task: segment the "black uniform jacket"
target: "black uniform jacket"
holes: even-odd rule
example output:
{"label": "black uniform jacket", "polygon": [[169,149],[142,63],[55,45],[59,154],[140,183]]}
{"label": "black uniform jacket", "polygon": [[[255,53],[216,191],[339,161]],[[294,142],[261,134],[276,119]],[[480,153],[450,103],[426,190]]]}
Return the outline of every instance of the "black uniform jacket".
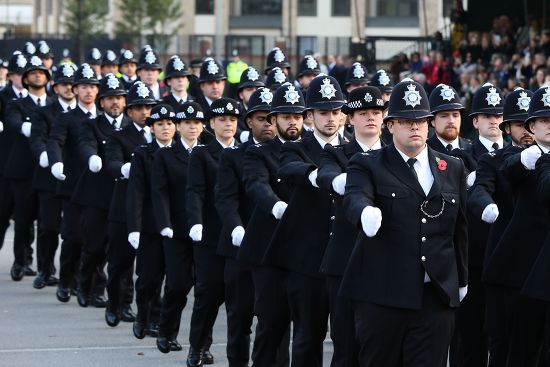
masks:
{"label": "black uniform jacket", "polygon": [[[468,270],[467,255],[468,247],[466,209],[466,188],[464,166],[460,160],[437,152],[428,147],[428,157],[434,181],[427,197],[419,183],[393,144],[373,152],[366,152],[355,155],[348,164],[346,191],[344,197],[344,208],[349,220],[358,227],[360,231],[342,281],[341,294],[352,299],[393,307],[417,310],[422,308],[425,272],[429,276],[445,305],[459,307],[459,288],[468,284]],[[382,214],[381,226],[375,236],[367,237],[362,230],[361,215],[366,206],[378,207]]]}

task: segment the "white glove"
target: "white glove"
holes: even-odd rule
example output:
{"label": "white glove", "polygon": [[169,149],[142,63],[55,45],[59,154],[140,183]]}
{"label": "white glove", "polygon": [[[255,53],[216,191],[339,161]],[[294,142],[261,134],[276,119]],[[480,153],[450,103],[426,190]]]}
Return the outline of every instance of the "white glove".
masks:
{"label": "white glove", "polygon": [[314,169],[308,176],[308,178],[312,185],[313,186],[317,188],[319,188],[319,187],[316,182],[318,173],[318,169]]}
{"label": "white glove", "polygon": [[475,182],[476,178],[476,171],[472,171],[467,177],[466,180],[467,188],[468,188],[472,187]]}
{"label": "white glove", "polygon": [[371,206],[367,206],[362,212],[361,217],[361,221],[363,230],[368,237],[372,237],[375,236],[381,226],[382,216],[380,209],[376,207]]}
{"label": "white glove", "polygon": [[3,122],[1,120],[0,122],[0,133],[3,132],[4,128]]}
{"label": "white glove", "polygon": [[130,232],[128,236],[128,241],[133,248],[137,250],[139,246],[140,238],[140,232]]}
{"label": "white glove", "polygon": [[465,297],[467,294],[468,290],[468,286],[467,285],[464,287],[460,287],[459,290],[459,301],[462,302],[462,301]]}
{"label": "white glove", "polygon": [[283,201],[279,201],[275,203],[272,209],[272,213],[276,220],[277,218],[277,220],[281,219],[288,205],[288,204]]}
{"label": "white glove", "polygon": [[531,170],[535,169],[535,166],[536,162],[540,157],[542,153],[539,147],[535,145],[532,146],[526,149],[521,152],[521,162],[524,166],[526,169]]}
{"label": "white glove", "polygon": [[347,173],[341,173],[333,179],[332,184],[333,190],[337,193],[343,196],[345,192],[345,188],[347,176]]}
{"label": "white glove", "polygon": [[195,242],[198,242],[202,240],[203,225],[201,224],[196,224],[192,226],[189,233],[189,237]]}
{"label": "white glove", "polygon": [[172,228],[166,227],[162,229],[160,233],[163,237],[173,238],[173,232]]}
{"label": "white glove", "polygon": [[492,204],[487,205],[483,211],[481,218],[484,222],[489,223],[494,223],[498,217],[499,213],[499,212],[498,208],[496,204],[492,203]]}
{"label": "white glove", "polygon": [[40,154],[39,161],[39,163],[40,167],[45,168],[46,168],[49,166],[49,162],[47,153],[48,152],[44,151]]}
{"label": "white glove", "polygon": [[95,173],[99,172],[102,168],[102,160],[99,156],[95,155],[91,155],[88,162],[89,168],[89,170],[94,173]]}
{"label": "white glove", "polygon": [[131,163],[129,162],[127,163],[125,163],[121,168],[121,172],[122,176],[126,179],[128,179],[130,174]]}
{"label": "white glove", "polygon": [[232,240],[232,244],[235,246],[240,246],[243,239],[245,233],[245,229],[241,226],[236,226],[233,230],[231,234]]}
{"label": "white glove", "polygon": [[239,138],[240,138],[241,143],[243,143],[247,141],[248,141],[250,133],[251,132],[244,130],[246,131],[242,131]]}
{"label": "white glove", "polygon": [[64,168],[64,164],[61,162],[57,162],[51,166],[51,172],[54,177],[58,180],[63,181],[66,179],[66,174],[65,176],[63,172]]}
{"label": "white glove", "polygon": [[31,122],[23,122],[21,128],[21,132],[25,137],[29,138],[31,135],[31,126],[32,126]]}

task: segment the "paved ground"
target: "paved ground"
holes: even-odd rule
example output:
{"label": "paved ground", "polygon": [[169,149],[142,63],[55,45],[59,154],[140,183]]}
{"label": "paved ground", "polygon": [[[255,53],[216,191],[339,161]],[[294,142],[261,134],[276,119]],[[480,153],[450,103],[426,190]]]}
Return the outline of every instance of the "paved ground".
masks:
{"label": "paved ground", "polygon": [[[0,251],[0,366],[14,367],[38,366],[42,367],[97,366],[103,367],[120,366],[144,367],[159,366],[184,366],[188,348],[188,328],[192,306],[192,297],[184,312],[179,340],[184,346],[183,352],[173,352],[166,355],[160,353],[156,348],[154,339],[150,338],[139,340],[132,335],[131,324],[121,323],[117,328],[109,328],[104,321],[104,310],[93,308],[80,309],[74,296],[68,304],[62,304],[55,299],[55,288],[49,287],[36,291],[32,286],[32,277],[26,277],[20,282],[12,282],[9,273],[13,259],[12,246],[13,233],[10,229],[3,247]],[[214,331],[214,343],[211,350],[216,359],[215,366],[229,366],[225,357],[226,330],[225,311],[221,309]],[[325,341],[324,365],[329,367],[332,348],[332,343]]]}

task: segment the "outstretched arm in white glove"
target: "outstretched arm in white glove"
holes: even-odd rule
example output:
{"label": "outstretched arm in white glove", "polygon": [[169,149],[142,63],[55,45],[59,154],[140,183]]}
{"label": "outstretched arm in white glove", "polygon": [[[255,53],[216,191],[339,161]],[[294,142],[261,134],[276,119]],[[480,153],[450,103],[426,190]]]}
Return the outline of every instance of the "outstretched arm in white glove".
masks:
{"label": "outstretched arm in white glove", "polygon": [[340,195],[344,196],[347,176],[347,173],[341,173],[333,179],[332,184],[333,190]]}
{"label": "outstretched arm in white glove", "polygon": [[376,235],[381,226],[382,219],[382,215],[380,209],[372,206],[368,206],[364,208],[361,215],[361,219],[362,227],[364,232],[368,237],[372,237]]}
{"label": "outstretched arm in white glove", "polygon": [[283,201],[279,201],[275,203],[272,209],[272,213],[276,220],[277,218],[277,220],[281,219],[285,211],[288,206],[288,204]]}
{"label": "outstretched arm in white glove", "polygon": [[233,230],[231,234],[232,240],[232,244],[237,247],[240,246],[245,234],[245,229],[241,226],[236,226]]}
{"label": "outstretched arm in white glove", "polygon": [[189,233],[189,237],[195,242],[200,242],[202,239],[203,225],[201,224],[196,224],[192,226]]}
{"label": "outstretched arm in white glove", "polygon": [[128,241],[133,248],[137,250],[139,246],[140,238],[140,232],[130,232],[128,236]]}
{"label": "outstretched arm in white glove", "polygon": [[542,153],[539,147],[535,145],[532,146],[524,150],[520,153],[521,157],[520,159],[525,168],[529,170],[534,170],[535,168],[536,161],[540,158]]}

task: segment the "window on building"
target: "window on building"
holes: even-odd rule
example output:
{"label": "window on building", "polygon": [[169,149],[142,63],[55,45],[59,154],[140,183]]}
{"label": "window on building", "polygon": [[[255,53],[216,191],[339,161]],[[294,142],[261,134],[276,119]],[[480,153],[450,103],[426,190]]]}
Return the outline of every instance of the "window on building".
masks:
{"label": "window on building", "polygon": [[35,6],[36,16],[39,17],[41,16],[41,0],[36,0],[35,2]]}
{"label": "window on building", "polygon": [[335,16],[349,16],[350,14],[350,0],[332,0],[332,15]]}
{"label": "window on building", "polygon": [[47,0],[46,5],[46,10],[48,15],[52,15],[53,13],[53,1],[51,0]]}
{"label": "window on building", "polygon": [[317,14],[317,0],[299,0],[298,3],[298,15],[301,16],[316,16]]}
{"label": "window on building", "polygon": [[241,7],[242,11],[242,15],[280,15],[282,12],[282,0],[265,0],[261,1],[253,0],[242,0],[242,5]]}
{"label": "window on building", "polygon": [[196,14],[200,14],[207,15],[214,14],[214,0],[195,0],[195,10]]}
{"label": "window on building", "polygon": [[418,17],[418,0],[377,0],[377,7],[376,16],[385,17]]}
{"label": "window on building", "polygon": [[442,16],[445,17],[450,17],[451,11],[453,9],[454,3],[453,5],[454,1],[452,0],[443,0],[443,12]]}

